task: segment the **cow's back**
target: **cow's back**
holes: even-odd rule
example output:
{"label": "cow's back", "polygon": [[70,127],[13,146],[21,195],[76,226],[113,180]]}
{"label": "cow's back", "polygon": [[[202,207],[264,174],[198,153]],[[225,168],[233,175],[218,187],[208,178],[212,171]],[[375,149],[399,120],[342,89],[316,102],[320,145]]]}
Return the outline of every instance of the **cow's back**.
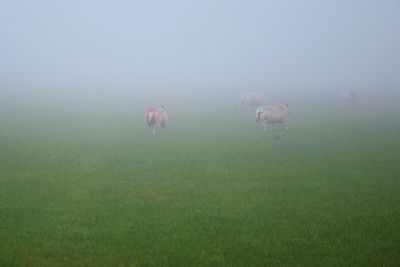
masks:
{"label": "cow's back", "polygon": [[261,117],[266,121],[269,123],[276,123],[285,122],[288,116],[288,109],[286,106],[282,105],[273,105],[269,106],[264,106],[262,109]]}

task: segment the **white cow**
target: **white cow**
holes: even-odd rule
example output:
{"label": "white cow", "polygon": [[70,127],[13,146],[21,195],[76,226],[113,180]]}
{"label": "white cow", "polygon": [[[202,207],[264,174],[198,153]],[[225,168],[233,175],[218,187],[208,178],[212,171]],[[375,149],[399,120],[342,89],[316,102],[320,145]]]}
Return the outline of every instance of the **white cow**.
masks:
{"label": "white cow", "polygon": [[348,90],[344,90],[340,92],[340,97],[346,102],[354,101],[355,100],[357,96],[357,92],[354,90],[350,89]]}
{"label": "white cow", "polygon": [[281,104],[277,105],[270,105],[258,107],[256,111],[255,110],[253,127],[255,130],[257,122],[261,123],[263,127],[264,131],[266,131],[267,125],[272,125],[279,123],[284,124],[284,125],[287,131],[288,130],[287,119],[290,112],[288,105],[289,104]]}
{"label": "white cow", "polygon": [[244,106],[248,112],[252,107],[255,107],[260,106],[265,104],[266,97],[265,96],[265,92],[247,92],[242,95],[241,98],[239,109],[241,112]]}
{"label": "white cow", "polygon": [[146,124],[152,131],[153,135],[155,135],[157,130],[166,127],[168,120],[168,115],[163,106],[162,106],[158,108],[151,108],[147,109],[144,113],[144,120]]}

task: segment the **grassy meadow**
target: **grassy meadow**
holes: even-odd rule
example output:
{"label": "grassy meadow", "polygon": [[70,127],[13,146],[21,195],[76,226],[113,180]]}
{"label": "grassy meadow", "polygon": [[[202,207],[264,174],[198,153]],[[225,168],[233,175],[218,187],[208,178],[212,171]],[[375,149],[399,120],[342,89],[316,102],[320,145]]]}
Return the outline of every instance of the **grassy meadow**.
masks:
{"label": "grassy meadow", "polygon": [[334,109],[325,112],[297,111],[291,114],[288,133],[278,126],[274,132],[252,131],[249,114],[209,111],[192,115],[183,113],[171,114],[168,129],[153,137],[145,127],[141,113],[127,116],[44,113],[3,113],[0,117],[0,266],[399,266],[400,260],[400,118],[397,114],[383,115]]}

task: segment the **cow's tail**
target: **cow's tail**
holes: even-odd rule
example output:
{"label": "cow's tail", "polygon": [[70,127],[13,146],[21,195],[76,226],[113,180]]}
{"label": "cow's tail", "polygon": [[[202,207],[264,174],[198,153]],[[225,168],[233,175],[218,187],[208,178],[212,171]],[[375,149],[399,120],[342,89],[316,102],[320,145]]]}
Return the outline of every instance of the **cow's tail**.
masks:
{"label": "cow's tail", "polygon": [[256,121],[259,121],[260,119],[260,117],[263,112],[261,111],[257,111],[256,116]]}
{"label": "cow's tail", "polygon": [[155,114],[152,112],[150,112],[147,114],[146,121],[149,127],[150,126],[151,126],[155,124],[155,119],[156,121]]}

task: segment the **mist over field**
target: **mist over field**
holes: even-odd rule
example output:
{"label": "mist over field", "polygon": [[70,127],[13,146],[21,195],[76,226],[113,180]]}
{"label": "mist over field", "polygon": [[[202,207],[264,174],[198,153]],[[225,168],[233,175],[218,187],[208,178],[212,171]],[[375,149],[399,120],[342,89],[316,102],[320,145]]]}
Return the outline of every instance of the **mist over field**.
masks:
{"label": "mist over field", "polygon": [[373,104],[392,100],[399,97],[400,34],[398,13],[399,5],[397,1],[385,1],[381,3],[374,1],[337,1],[333,3],[320,3],[316,1],[286,1],[279,3],[268,1],[220,1],[216,3],[209,1],[190,3],[175,1],[164,3],[160,1],[134,2],[119,1],[113,4],[103,1],[61,1],[3,1],[1,5],[0,32],[3,40],[0,45],[0,86],[1,106],[30,109],[63,110],[138,112],[149,106],[163,104],[170,108],[224,105],[228,108],[237,104],[242,93],[248,91],[265,91],[269,102],[273,103],[302,101],[335,100],[341,90],[350,89],[357,90],[361,100]]}
{"label": "mist over field", "polygon": [[[400,138],[400,2],[395,0],[375,1],[241,1],[21,1],[0,1],[0,266],[396,266],[400,260],[399,164]],[[260,122],[253,128],[255,106],[240,108],[241,96],[247,92],[265,92],[265,104],[289,104],[288,131],[283,123],[270,124],[264,132]],[[143,120],[144,110],[162,105],[169,114],[168,126],[153,135]]]}

